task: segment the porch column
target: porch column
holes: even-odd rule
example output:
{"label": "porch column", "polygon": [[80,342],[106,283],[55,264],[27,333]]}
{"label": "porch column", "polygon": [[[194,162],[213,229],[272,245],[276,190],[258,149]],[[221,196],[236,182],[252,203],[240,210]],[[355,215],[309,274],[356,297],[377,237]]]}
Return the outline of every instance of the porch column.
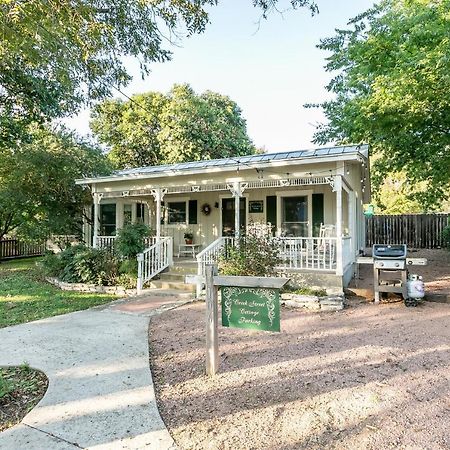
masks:
{"label": "porch column", "polygon": [[349,233],[351,240],[350,246],[352,258],[355,256],[356,252],[357,237],[356,234],[356,199],[355,192],[352,190],[348,192],[348,215]]}
{"label": "porch column", "polygon": [[235,200],[235,238],[238,239],[240,235],[240,199],[242,195],[243,190],[240,182],[234,182],[233,184],[228,186]]}
{"label": "porch column", "polygon": [[156,203],[156,239],[158,243],[159,243],[161,235],[161,203],[167,190],[162,188],[158,188],[151,191],[152,194]]}
{"label": "porch column", "polygon": [[124,204],[120,201],[116,200],[116,236],[117,234],[119,229],[123,228],[124,224]]}
{"label": "porch column", "polygon": [[97,248],[98,242],[98,233],[100,224],[99,215],[99,207],[102,196],[102,194],[98,193],[94,193],[93,195],[94,207],[93,228],[93,245],[92,243],[93,248]]}
{"label": "porch column", "polygon": [[336,275],[343,275],[343,265],[342,256],[343,258],[342,249],[342,179],[340,175],[336,175],[334,181],[334,189],[336,193],[336,235],[337,239],[336,244]]}

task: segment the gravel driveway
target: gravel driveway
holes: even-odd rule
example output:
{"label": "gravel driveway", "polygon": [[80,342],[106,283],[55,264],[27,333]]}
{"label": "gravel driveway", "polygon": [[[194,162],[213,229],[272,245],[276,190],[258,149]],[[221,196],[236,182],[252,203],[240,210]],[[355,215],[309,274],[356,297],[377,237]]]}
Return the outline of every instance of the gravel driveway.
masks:
{"label": "gravel driveway", "polygon": [[401,303],[374,305],[356,302],[348,308],[337,313],[314,313],[282,309],[282,333],[269,333],[219,328],[221,361],[220,374],[213,378],[204,377],[204,304],[189,305],[153,318],[150,337],[152,366],[161,415],[180,449],[389,449],[450,449],[450,304],[426,303],[416,308],[407,308]]}

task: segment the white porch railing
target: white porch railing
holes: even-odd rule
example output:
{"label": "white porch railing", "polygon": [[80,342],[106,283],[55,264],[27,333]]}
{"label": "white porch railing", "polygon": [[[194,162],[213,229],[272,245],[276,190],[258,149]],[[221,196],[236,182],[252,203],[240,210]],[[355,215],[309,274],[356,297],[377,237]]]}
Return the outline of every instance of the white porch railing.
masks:
{"label": "white porch railing", "polygon": [[234,246],[234,237],[220,237],[209,245],[196,256],[198,267],[198,275],[205,275],[205,268],[206,264],[216,263],[220,255],[228,248]]}
{"label": "white porch railing", "polygon": [[114,244],[116,237],[117,236],[97,236],[96,244],[96,248],[102,249],[106,249],[112,252],[114,248]]}
{"label": "white porch railing", "polygon": [[[117,236],[113,235],[115,236],[97,236],[97,248],[102,249],[107,249],[112,252],[114,252],[114,243]],[[144,238],[144,242],[146,247],[147,248],[155,244],[156,240],[156,237],[152,236],[153,237],[148,237]]]}
{"label": "white porch railing", "polygon": [[144,284],[167,267],[173,264],[173,242],[171,237],[161,237],[159,241],[155,238],[151,238],[155,243],[141,253],[137,255],[138,265],[138,273],[137,288],[138,294],[143,288]]}
{"label": "white porch railing", "polygon": [[352,255],[352,246],[351,237],[349,236],[346,236],[342,237],[342,267],[344,272],[348,265],[352,264],[355,260],[354,255]]}
{"label": "white porch railing", "polygon": [[336,268],[336,252],[337,238],[309,237],[285,237],[280,239],[280,256],[281,262],[278,267],[281,269],[306,269],[315,270],[334,271]]}

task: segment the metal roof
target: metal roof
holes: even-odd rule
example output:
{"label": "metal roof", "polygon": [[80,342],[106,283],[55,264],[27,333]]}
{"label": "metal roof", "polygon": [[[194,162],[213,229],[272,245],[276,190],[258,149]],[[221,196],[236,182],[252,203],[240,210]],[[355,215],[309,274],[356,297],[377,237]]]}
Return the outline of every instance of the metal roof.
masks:
{"label": "metal roof", "polygon": [[230,169],[237,167],[245,168],[246,165],[252,167],[262,163],[268,163],[272,162],[300,160],[310,158],[336,156],[359,153],[367,157],[368,145],[351,145],[349,146],[336,146],[316,149],[288,151],[273,153],[268,153],[245,156],[238,156],[221,159],[205,160],[153,166],[140,167],[117,171],[112,175],[117,177],[150,174],[154,175],[159,173],[167,175],[167,171],[174,172],[180,172],[206,169],[214,167],[215,169],[219,168]]}

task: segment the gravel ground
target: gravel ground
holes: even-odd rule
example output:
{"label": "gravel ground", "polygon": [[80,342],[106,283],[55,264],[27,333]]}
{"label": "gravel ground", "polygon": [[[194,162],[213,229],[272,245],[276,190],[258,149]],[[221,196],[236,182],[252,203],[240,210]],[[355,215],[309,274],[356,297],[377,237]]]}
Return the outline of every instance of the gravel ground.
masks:
{"label": "gravel ground", "polygon": [[150,327],[151,362],[161,414],[180,449],[398,449],[450,449],[450,304],[425,303],[416,308],[406,308],[401,302],[376,305],[354,301],[343,311],[332,313],[313,313],[282,308],[282,333],[272,333],[220,328],[220,373],[212,379],[204,376],[204,322],[205,308],[203,303],[191,304],[153,318]]}

